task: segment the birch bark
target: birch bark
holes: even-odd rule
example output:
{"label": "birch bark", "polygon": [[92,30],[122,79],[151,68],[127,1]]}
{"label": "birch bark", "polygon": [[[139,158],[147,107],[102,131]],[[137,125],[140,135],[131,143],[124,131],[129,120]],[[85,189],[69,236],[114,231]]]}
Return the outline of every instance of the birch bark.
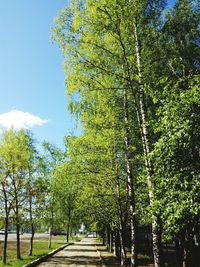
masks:
{"label": "birch bark", "polygon": [[[140,126],[143,146],[143,151],[145,159],[145,165],[147,172],[147,183],[149,192],[149,196],[150,204],[154,201],[154,187],[152,181],[153,169],[153,165],[149,158],[150,149],[149,136],[147,124],[147,110],[145,100],[145,96],[144,89],[142,85],[141,63],[141,61],[139,45],[136,19],[134,22],[135,48],[136,57],[137,65],[137,69],[140,95],[139,96],[139,103],[140,113],[137,114],[141,117],[137,120],[141,122],[141,128]],[[157,218],[154,218],[152,222],[152,231],[153,247],[154,261],[155,267],[161,267],[162,265],[161,252],[162,251],[161,244],[161,234],[159,230],[159,227]]]}

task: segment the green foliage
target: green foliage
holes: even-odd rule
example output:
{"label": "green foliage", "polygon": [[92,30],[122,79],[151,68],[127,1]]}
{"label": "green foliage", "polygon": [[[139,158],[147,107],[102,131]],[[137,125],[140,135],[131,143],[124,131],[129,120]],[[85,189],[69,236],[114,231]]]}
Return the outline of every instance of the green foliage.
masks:
{"label": "green foliage", "polygon": [[52,181],[52,187],[55,204],[54,208],[55,208],[57,216],[59,221],[60,227],[65,229],[68,224],[70,225],[71,229],[78,229],[81,225],[79,213],[78,198],[79,193],[80,189],[80,182],[76,179],[76,175],[73,171],[73,165],[69,162],[67,161],[62,164],[58,165],[55,170]]}
{"label": "green foliage", "polygon": [[166,97],[166,103],[158,110],[160,119],[156,124],[156,131],[160,133],[160,138],[155,145],[155,148],[153,154],[153,159],[155,160],[156,176],[159,181],[158,186],[158,197],[163,199],[161,200],[159,206],[162,213],[165,232],[171,236],[178,235],[184,230],[193,225],[198,223],[199,205],[200,198],[199,191],[199,154],[200,120],[199,111],[200,107],[199,88],[196,84],[199,84],[199,77],[194,76],[189,84],[183,88],[183,79],[174,86],[174,93]]}
{"label": "green foliage", "polygon": [[85,1],[72,1],[68,8],[64,9],[57,20],[53,33],[53,38],[59,43],[65,58],[66,84],[67,92],[70,97],[69,109],[80,121],[82,129],[81,137],[67,137],[67,149],[70,168],[75,169],[76,178],[82,185],[81,195],[83,214],[89,214],[84,219],[89,224],[95,220],[96,224],[108,224],[118,230],[122,220],[125,226],[129,225],[132,214],[129,213],[128,177],[127,166],[131,167],[135,199],[137,220],[141,224],[148,224],[156,218],[160,220],[164,231],[164,237],[175,240],[185,233],[193,237],[197,231],[199,220],[199,112],[199,6],[198,1],[181,0],[176,2],[175,6],[169,10],[165,12],[166,1],[110,1],[106,0],[96,1],[89,0]]}

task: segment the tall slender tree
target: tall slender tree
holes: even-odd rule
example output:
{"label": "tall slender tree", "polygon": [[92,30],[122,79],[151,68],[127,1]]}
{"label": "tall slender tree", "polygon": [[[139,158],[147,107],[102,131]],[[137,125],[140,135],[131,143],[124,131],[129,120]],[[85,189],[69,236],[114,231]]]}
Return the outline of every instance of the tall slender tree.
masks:
{"label": "tall slender tree", "polygon": [[[199,70],[199,5],[194,1],[185,0],[177,2],[174,8],[165,17],[163,13],[166,1],[162,0],[135,0],[109,1],[105,0],[97,1],[88,0],[83,2],[77,0],[70,4],[69,8],[64,9],[57,20],[54,30],[54,37],[59,44],[66,59],[67,91],[71,98],[70,109],[81,121],[83,128],[84,149],[91,153],[90,158],[84,156],[84,163],[92,162],[97,170],[96,176],[90,175],[93,179],[97,179],[99,173],[106,175],[102,170],[102,165],[107,170],[115,170],[112,180],[117,182],[126,177],[127,196],[129,200],[132,251],[131,266],[137,266],[137,248],[136,244],[137,214],[137,200],[136,187],[139,177],[139,173],[145,174],[148,191],[151,214],[154,262],[156,267],[162,266],[162,228],[164,211],[158,207],[157,203],[163,203],[160,197],[162,189],[162,174],[157,169],[157,163],[152,157],[154,150],[163,139],[166,133],[163,128],[162,119],[165,115],[166,110],[174,104],[183,90],[187,90],[191,81],[196,80],[195,75]],[[101,140],[101,147],[108,149],[112,148],[114,164],[107,163],[102,156],[97,159],[94,153],[99,150],[98,143],[94,143],[94,137],[106,136],[105,129],[109,130],[109,126],[114,129],[107,138],[107,143]],[[138,163],[138,153],[144,162],[135,168]],[[179,166],[177,171],[180,175],[183,167]],[[185,11],[188,16],[182,16]],[[174,121],[179,121],[179,116]],[[118,190],[118,201],[120,195]],[[103,154],[107,155],[104,149]]]}

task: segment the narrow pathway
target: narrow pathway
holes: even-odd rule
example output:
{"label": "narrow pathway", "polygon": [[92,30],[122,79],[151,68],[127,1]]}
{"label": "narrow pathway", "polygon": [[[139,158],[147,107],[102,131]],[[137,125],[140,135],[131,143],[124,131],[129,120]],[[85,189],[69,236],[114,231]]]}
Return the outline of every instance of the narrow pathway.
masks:
{"label": "narrow pathway", "polygon": [[97,251],[94,238],[85,238],[80,242],[76,242],[75,244],[67,246],[66,248],[59,252],[55,254],[50,258],[44,262],[36,266],[41,267],[53,267],[58,266],[56,267],[76,266],[85,267],[83,266],[92,267],[98,267],[102,266],[101,261],[97,252]]}

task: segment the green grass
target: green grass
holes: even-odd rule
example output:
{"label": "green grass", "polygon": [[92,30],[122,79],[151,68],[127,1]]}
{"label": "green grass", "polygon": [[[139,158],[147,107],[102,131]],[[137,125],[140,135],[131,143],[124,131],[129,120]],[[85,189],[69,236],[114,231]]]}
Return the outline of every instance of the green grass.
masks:
{"label": "green grass", "polygon": [[56,240],[52,242],[52,248],[50,249],[48,249],[48,241],[35,241],[34,244],[33,252],[33,256],[28,256],[29,247],[29,243],[27,243],[23,242],[21,245],[21,253],[22,258],[21,260],[17,260],[16,258],[16,254],[15,247],[9,245],[7,259],[7,264],[5,265],[3,265],[1,261],[0,266],[0,267],[9,266],[17,267],[21,267],[26,264],[42,256],[46,255],[55,249],[60,247],[60,246],[64,245],[64,242],[57,242]]}
{"label": "green grass", "polygon": [[75,241],[81,241],[81,240],[83,237],[78,236],[80,237],[76,236],[72,236],[74,237],[69,237],[69,243],[71,241],[75,242],[73,241],[77,242]]}
{"label": "green grass", "polygon": [[[69,242],[71,241],[74,242],[79,241],[85,236],[69,236]],[[55,235],[57,236],[53,236],[53,240],[57,241],[55,240],[61,240],[65,242],[66,240],[66,236],[64,235]]]}
{"label": "green grass", "polygon": [[97,241],[95,242],[102,243],[103,243],[103,239],[99,237],[98,236],[95,240]]}
{"label": "green grass", "polygon": [[[26,264],[42,256],[46,255],[57,248],[58,248],[64,245],[66,241],[66,236],[53,236],[52,243],[52,248],[48,250],[48,241],[47,239],[38,241],[35,241],[33,247],[33,256],[28,256],[29,250],[29,242],[21,242],[21,255],[22,259],[17,261],[16,256],[16,246],[15,242],[9,242],[8,244],[7,259],[7,264],[3,266],[1,259],[2,259],[3,247],[3,243],[0,244],[0,267],[10,266],[11,267],[21,267]],[[70,237],[69,242],[79,241],[83,238],[81,237]]]}

